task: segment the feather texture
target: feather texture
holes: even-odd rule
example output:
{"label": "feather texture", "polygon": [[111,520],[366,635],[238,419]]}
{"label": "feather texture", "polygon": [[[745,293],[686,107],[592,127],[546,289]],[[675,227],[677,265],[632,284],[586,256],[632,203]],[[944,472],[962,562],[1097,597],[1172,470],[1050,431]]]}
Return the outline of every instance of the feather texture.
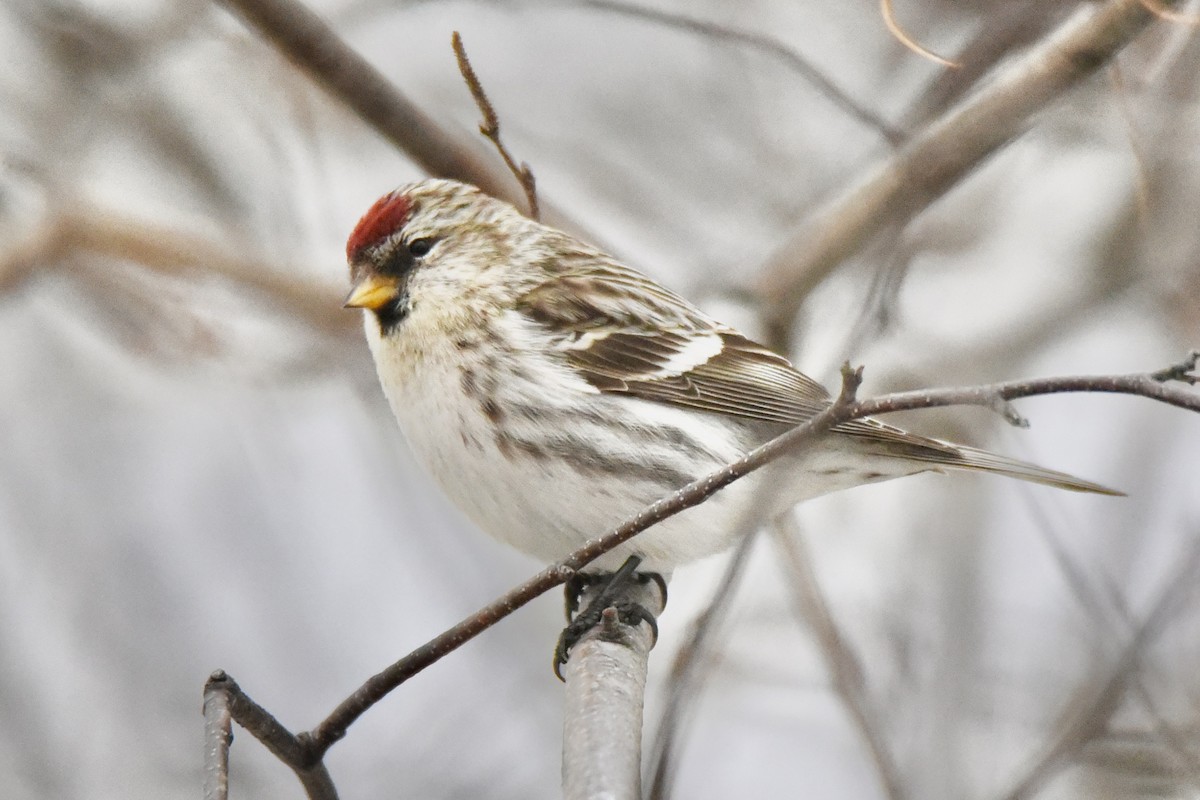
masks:
{"label": "feather texture", "polygon": [[[832,403],[829,393],[782,356],[709,317],[669,289],[582,241],[526,218],[510,205],[454,181],[430,180],[402,187],[375,204],[350,237],[348,252],[354,288],[349,305],[364,308],[364,326],[387,398],[414,451],[456,504],[493,536],[543,560],[554,560],[686,483],[733,461],[784,430],[808,420]],[[812,497],[893,478],[950,468],[996,473],[1074,490],[1116,494],[1102,486],[991,453],[913,434],[870,418],[839,425],[818,440],[722,490],[700,505],[663,521],[588,566],[599,572],[613,569],[634,553],[649,571],[663,571],[727,547],[750,519],[771,516]]]}
{"label": "feather texture", "polygon": [[[545,327],[570,366],[600,392],[629,395],[661,403],[786,427],[802,424],[830,405],[833,399],[822,385],[795,369],[787,358],[702,314],[697,308],[644,276],[611,262],[588,274],[577,270],[541,284],[520,298],[517,308]],[[1072,476],[981,450],[914,434],[871,418],[848,421],[832,429],[835,433],[853,436],[875,455],[928,463],[931,469],[946,467],[990,472],[1072,490],[1112,495],[1123,493]],[[651,299],[639,307],[638,298]]]}

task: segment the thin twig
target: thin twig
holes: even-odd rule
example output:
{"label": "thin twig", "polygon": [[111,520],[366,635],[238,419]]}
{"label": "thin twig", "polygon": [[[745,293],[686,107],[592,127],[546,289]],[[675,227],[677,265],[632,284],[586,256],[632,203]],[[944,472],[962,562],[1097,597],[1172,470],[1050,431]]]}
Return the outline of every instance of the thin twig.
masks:
{"label": "thin twig", "polygon": [[246,256],[210,238],[77,202],[72,211],[60,216],[55,244],[57,255],[73,250],[130,261],[154,273],[172,275],[190,270],[231,281],[241,289],[255,292],[270,300],[270,308],[289,318],[302,318],[315,329],[343,336],[355,333],[358,326],[344,314],[336,300],[343,290],[334,285],[296,277],[278,266]]}
{"label": "thin twig", "polygon": [[230,693],[215,672],[204,688],[203,711],[205,722],[205,748],[203,800],[228,800],[229,752],[232,739],[232,713],[230,707]]}
{"label": "thin twig", "polygon": [[823,411],[805,423],[770,441],[737,460],[691,483],[647,507],[612,531],[590,541],[567,557],[544,570],[371,678],[312,731],[313,745],[322,752],[344,736],[349,725],[373,705],[405,681],[545,592],[562,583],[589,563],[653,525],[700,503],[724,487],[846,419],[854,405],[854,396],[861,381],[861,370],[843,370],[843,388],[838,398]]}
{"label": "thin twig", "polygon": [[1181,382],[1191,385],[1196,385],[1200,378],[1196,373],[1197,366],[1200,361],[1200,348],[1191,351],[1181,362],[1150,374],[1150,378],[1154,381],[1162,383],[1169,382]]}
{"label": "thin twig", "polygon": [[[1094,586],[1082,568],[1071,558],[1066,546],[1056,532],[1054,524],[1049,518],[1040,496],[1025,490],[1024,495],[1037,524],[1038,529],[1067,585],[1096,627],[1096,642],[1109,650],[1114,643],[1137,636],[1138,622],[1118,583],[1104,572]],[[1146,685],[1146,675],[1131,674],[1128,688],[1134,693],[1152,719],[1155,730],[1175,756],[1186,765],[1193,789],[1200,790],[1200,765],[1190,751],[1190,746],[1174,729],[1159,710],[1157,702]],[[1130,669],[1131,673],[1145,671],[1151,667],[1144,658],[1138,653]]]}
{"label": "thin twig", "polygon": [[1200,26],[1200,15],[1189,13],[1188,14],[1172,11],[1163,0],[1141,0],[1142,5],[1158,17],[1167,21],[1177,24],[1181,24],[1189,26]]}
{"label": "thin twig", "polygon": [[1108,71],[1113,90],[1114,101],[1124,127],[1135,172],[1134,180],[1135,218],[1141,227],[1145,225],[1150,215],[1150,171],[1148,167],[1149,161],[1142,143],[1142,139],[1133,110],[1129,102],[1129,90],[1122,71],[1119,60],[1114,60]]}
{"label": "thin twig", "polygon": [[483,117],[483,121],[479,128],[480,133],[492,142],[509,170],[520,184],[527,198],[531,219],[540,220],[536,188],[536,179],[529,165],[523,161],[519,166],[501,140],[499,119],[468,57],[459,32],[455,30],[452,35],[452,44],[460,71]]}
{"label": "thin twig", "polygon": [[302,776],[314,773],[327,750],[344,736],[350,725],[392,690],[553,587],[558,586],[594,560],[661,521],[700,504],[721,489],[844,422],[871,415],[930,407],[967,404],[991,405],[996,397],[1008,399],[1062,392],[1112,392],[1143,396],[1200,412],[1200,393],[1180,390],[1164,383],[1163,378],[1193,382],[1198,353],[1194,352],[1185,361],[1161,371],[1128,375],[1053,378],[901,393],[856,403],[855,396],[863,371],[843,366],[841,391],[831,404],[806,422],[773,439],[736,460],[653,503],[610,532],[596,538],[402,658],[365,682],[309,734],[293,736],[238,690],[232,709],[239,722],[247,715],[255,718],[257,727],[271,737],[263,743]]}
{"label": "thin twig", "polygon": [[1066,759],[1103,731],[1116,710],[1121,695],[1146,648],[1164,628],[1184,592],[1194,589],[1196,571],[1200,564],[1200,539],[1182,561],[1171,579],[1165,582],[1163,590],[1144,620],[1128,638],[1126,646],[1103,678],[1093,683],[1094,689],[1091,693],[1081,693],[1063,714],[1064,721],[1059,733],[1036,763],[1016,785],[1002,795],[1005,800],[1020,800],[1033,796],[1060,767]]}
{"label": "thin twig", "polygon": [[58,262],[64,254],[63,225],[61,219],[44,215],[36,223],[23,229],[20,234],[5,242],[0,250],[0,295],[15,290],[36,273],[37,268]]}
{"label": "thin twig", "polygon": [[955,58],[961,65],[958,69],[942,71],[936,75],[906,109],[901,118],[900,126],[907,130],[917,130],[933,116],[941,113],[953,103],[959,100],[1002,60],[1031,46],[1060,24],[1074,10],[1071,3],[1047,3],[1043,0],[1007,0],[1003,3],[989,4],[986,16],[968,40],[955,50]]}
{"label": "thin twig", "polygon": [[899,770],[878,726],[864,689],[864,671],[861,661],[845,640],[832,615],[812,565],[812,561],[793,513],[778,518],[772,541],[788,563],[788,586],[791,590],[796,613],[808,626],[820,647],[832,685],[869,749],[885,795],[890,800],[901,800],[905,796]]}
{"label": "thin twig", "polygon": [[652,800],[662,800],[670,796],[682,735],[688,722],[684,719],[684,709],[695,709],[699,686],[700,668],[705,664],[715,638],[728,614],[738,584],[749,561],[748,557],[756,537],[752,533],[741,538],[709,603],[693,624],[674,660],[669,678],[665,683],[668,688],[668,694],[656,728],[656,738],[653,750],[649,796]]}
{"label": "thin twig", "polygon": [[[1143,396],[1192,411],[1200,411],[1200,394],[1170,385],[1167,381],[1195,382],[1198,378],[1192,372],[1196,368],[1197,354],[1194,350],[1183,362],[1153,374],[1104,375],[1064,377],[1014,381],[971,387],[920,390],[892,394],[854,404],[854,417],[891,413],[896,411],[957,405],[977,405],[992,408],[998,398],[1005,401],[1025,397],[1074,392],[1130,394]],[[1174,375],[1182,370],[1180,378]]]}
{"label": "thin twig", "polygon": [[624,15],[708,37],[744,45],[775,58],[797,73],[840,109],[878,133],[892,146],[897,146],[905,139],[905,134],[852,97],[821,70],[779,40],[769,36],[736,29],[670,11],[647,7],[618,0],[583,0],[583,6]]}
{"label": "thin twig", "polygon": [[1098,8],[1085,7],[1021,59],[987,82],[986,86],[953,107],[859,183],[809,217],[775,253],[760,272],[756,288],[769,325],[787,331],[803,299],[842,262],[869,244],[880,231],[914,218],[982,162],[1024,131],[1031,117],[1091,75],[1157,18],[1137,0],[1111,0]]}
{"label": "thin twig", "polygon": [[319,757],[314,759],[310,757],[312,751],[306,734],[293,735],[272,715],[246,695],[234,680],[222,670],[216,670],[205,684],[205,696],[222,695],[221,702],[240,726],[249,732],[280,760],[294,771],[304,787],[310,800],[337,800],[337,791],[327,770]]}
{"label": "thin twig", "polygon": [[[489,194],[519,204],[522,195],[512,191],[508,176],[497,168],[481,146],[450,133],[401,93],[398,88],[343,40],[323,19],[295,0],[217,0],[231,9],[312,79],[410,157],[430,175],[450,178],[475,184]],[[543,199],[540,212],[548,223],[570,231],[586,234],[586,229]]]}
{"label": "thin twig", "polygon": [[905,47],[918,55],[942,66],[954,69],[962,66],[957,62],[943,57],[924,47],[907,34],[895,18],[892,0],[881,0],[881,13],[887,30]]}

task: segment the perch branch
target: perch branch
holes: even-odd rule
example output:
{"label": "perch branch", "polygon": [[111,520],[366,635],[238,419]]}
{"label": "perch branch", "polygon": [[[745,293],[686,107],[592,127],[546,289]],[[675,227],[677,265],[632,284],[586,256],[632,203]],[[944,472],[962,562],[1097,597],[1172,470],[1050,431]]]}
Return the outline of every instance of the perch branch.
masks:
{"label": "perch branch", "polygon": [[[641,797],[642,722],[648,661],[654,635],[648,625],[622,623],[614,606],[605,610],[601,622],[572,646],[570,658],[564,669],[563,797],[567,800],[581,800],[600,797]],[[621,600],[639,604],[657,618],[666,602],[655,581],[633,581],[623,586]],[[597,585],[584,592],[580,606],[586,608],[602,587]]]}
{"label": "perch branch", "polygon": [[561,584],[592,561],[660,521],[699,504],[724,487],[838,425],[865,416],[914,409],[963,404],[993,406],[997,397],[1004,400],[1063,392],[1111,392],[1143,396],[1200,412],[1200,394],[1168,385],[1164,379],[1193,383],[1200,351],[1193,351],[1183,362],[1156,372],[1126,375],[1053,378],[901,393],[864,401],[855,401],[862,371],[843,366],[841,391],[828,407],[804,423],[643,509],[617,528],[590,541],[564,559],[548,567],[366,681],[309,734],[292,735],[237,690],[231,708],[239,723],[247,717],[257,720],[254,730],[269,736],[263,743],[302,777],[323,774],[321,759],[331,746],[345,736],[349,726],[383,697],[412,677],[551,588]]}
{"label": "perch branch", "polygon": [[524,583],[371,678],[312,731],[313,744],[322,752],[345,735],[348,726],[375,703],[405,681],[546,591],[562,583],[585,566],[654,524],[699,504],[724,487],[838,423],[850,418],[847,414],[854,405],[854,395],[861,380],[861,370],[843,369],[843,389],[837,400],[807,422],[755,449],[742,458],[691,483],[649,506],[609,533],[591,540],[566,558],[546,568]]}
{"label": "perch branch", "polygon": [[225,691],[215,672],[204,688],[203,712],[205,720],[205,747],[203,800],[228,800],[229,752],[232,740],[232,713],[230,707],[230,692]]}

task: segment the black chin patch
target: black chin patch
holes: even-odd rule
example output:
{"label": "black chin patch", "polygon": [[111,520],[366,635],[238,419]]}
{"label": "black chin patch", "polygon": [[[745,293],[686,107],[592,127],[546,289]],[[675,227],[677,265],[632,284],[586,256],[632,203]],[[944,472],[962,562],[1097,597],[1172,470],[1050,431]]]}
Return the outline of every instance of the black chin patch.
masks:
{"label": "black chin patch", "polygon": [[375,314],[379,323],[382,336],[388,336],[393,333],[409,314],[411,307],[407,293],[401,293],[394,301],[376,310]]}

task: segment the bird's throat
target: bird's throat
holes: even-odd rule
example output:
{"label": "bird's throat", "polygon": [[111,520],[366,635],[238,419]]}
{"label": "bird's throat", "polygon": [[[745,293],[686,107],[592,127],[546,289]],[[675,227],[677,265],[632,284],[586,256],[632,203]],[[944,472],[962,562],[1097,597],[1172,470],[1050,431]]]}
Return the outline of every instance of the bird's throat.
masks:
{"label": "bird's throat", "polygon": [[411,311],[411,305],[407,292],[401,292],[394,301],[383,306],[373,312],[379,324],[381,336],[387,337],[393,334],[405,320]]}

